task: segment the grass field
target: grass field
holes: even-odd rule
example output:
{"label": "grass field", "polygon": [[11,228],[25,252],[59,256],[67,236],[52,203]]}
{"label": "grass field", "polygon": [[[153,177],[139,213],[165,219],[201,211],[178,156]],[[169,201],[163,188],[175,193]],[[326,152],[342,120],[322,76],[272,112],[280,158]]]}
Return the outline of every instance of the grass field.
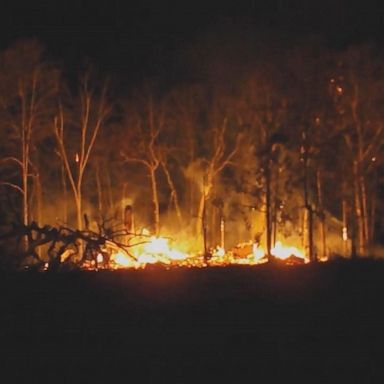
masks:
{"label": "grass field", "polygon": [[0,342],[2,353],[2,372],[11,371],[12,378],[9,383],[26,381],[33,383],[47,377],[54,383],[68,382],[185,383],[214,383],[221,381],[236,383],[261,382],[291,382],[292,378],[311,383],[369,383],[378,380],[383,359],[384,339],[384,263],[369,261],[355,262],[333,262],[317,265],[289,266],[271,266],[165,270],[78,272],[57,274],[49,273],[1,274],[0,279],[1,295]]}

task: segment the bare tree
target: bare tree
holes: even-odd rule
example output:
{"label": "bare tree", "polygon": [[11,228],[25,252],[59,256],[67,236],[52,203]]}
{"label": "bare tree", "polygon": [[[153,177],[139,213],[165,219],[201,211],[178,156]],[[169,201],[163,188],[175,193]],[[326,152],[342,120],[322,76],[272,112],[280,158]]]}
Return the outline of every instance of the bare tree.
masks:
{"label": "bare tree", "polygon": [[159,139],[165,123],[165,116],[164,109],[161,105],[155,106],[153,96],[148,96],[145,102],[146,106],[143,114],[132,112],[134,116],[129,116],[128,127],[131,135],[133,135],[131,144],[136,143],[135,148],[132,146],[129,151],[122,151],[122,155],[125,162],[142,164],[146,167],[150,180],[153,209],[153,222],[155,235],[158,236],[160,232],[160,212],[158,190],[157,172],[163,158],[162,153],[165,147],[160,144]]}
{"label": "bare tree", "polygon": [[382,74],[369,47],[355,47],[337,57],[336,75],[329,80],[334,103],[339,117],[338,122],[338,127],[344,138],[350,163],[350,173],[352,177],[353,203],[357,234],[358,254],[362,255],[367,253],[373,238],[373,222],[372,218],[375,214],[375,208],[374,204],[377,191],[377,186],[374,181],[374,176],[379,163],[379,158],[378,154],[384,138],[384,127],[381,121],[382,117],[380,108],[381,98]]}
{"label": "bare tree", "polygon": [[[38,138],[42,136],[41,132],[47,125],[47,121],[52,111],[50,107],[52,100],[58,89],[58,72],[43,60],[43,49],[39,43],[33,40],[19,43],[3,53],[1,60],[2,64],[1,81],[5,91],[1,95],[1,103],[5,125],[10,128],[10,134],[8,140],[15,143],[15,154],[2,159],[2,164],[12,163],[18,166],[20,177],[20,183],[4,182],[2,183],[20,192],[22,199],[22,223],[27,226],[31,217],[31,209],[30,205],[31,191],[35,190],[39,207],[38,212],[41,217],[42,191],[41,176],[37,163],[33,163],[33,156]],[[25,237],[25,248],[29,239]]]}
{"label": "bare tree", "polygon": [[227,166],[231,165],[240,147],[241,134],[237,134],[233,145],[230,145],[226,137],[226,133],[228,125],[228,119],[223,116],[221,123],[212,127],[212,133],[211,152],[210,156],[205,157],[203,162],[204,166],[204,174],[202,184],[200,200],[198,206],[196,226],[196,236],[200,237],[202,234],[205,207],[207,201],[211,195],[216,179],[219,175]]}
{"label": "bare tree", "polygon": [[[94,90],[90,88],[89,72],[82,80],[79,96],[80,109],[79,114],[79,120],[75,126],[79,133],[78,142],[66,141],[65,130],[66,116],[62,105],[60,105],[58,114],[54,120],[54,130],[58,146],[59,154],[72,190],[76,208],[76,224],[78,229],[81,230],[83,226],[82,221],[82,205],[83,193],[82,189],[85,171],[87,167],[98,134],[108,115],[110,109],[107,103],[106,92],[106,86],[103,86],[100,95],[96,95]],[[76,144],[78,147],[74,154],[73,148]]]}

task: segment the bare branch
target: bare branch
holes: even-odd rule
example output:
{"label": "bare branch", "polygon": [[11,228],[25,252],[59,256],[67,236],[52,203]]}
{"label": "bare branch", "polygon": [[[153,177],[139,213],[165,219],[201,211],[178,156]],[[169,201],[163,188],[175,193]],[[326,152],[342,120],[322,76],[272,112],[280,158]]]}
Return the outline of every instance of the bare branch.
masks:
{"label": "bare branch", "polygon": [[129,157],[122,152],[121,153],[122,156],[126,162],[139,163],[140,163],[144,165],[149,168],[151,168],[152,167],[150,163],[147,161],[146,160],[132,157]]}
{"label": "bare branch", "polygon": [[15,157],[14,157],[10,156],[12,157],[8,157],[1,159],[0,160],[0,164],[3,163],[7,163],[5,162],[11,161],[15,162],[21,167],[23,167],[23,165],[21,161]]}
{"label": "bare branch", "polygon": [[8,182],[0,182],[0,185],[8,186],[12,188],[17,190],[18,191],[23,195],[24,195],[24,192],[22,188],[15,184]]}
{"label": "bare branch", "polygon": [[58,119],[59,118],[55,117],[54,122],[54,129],[57,141],[59,146],[59,150],[66,170],[67,171],[67,175],[70,181],[71,187],[76,197],[77,195],[77,191],[73,173],[70,166],[66,150],[64,143],[64,122],[63,111],[60,105],[59,122],[58,124]]}

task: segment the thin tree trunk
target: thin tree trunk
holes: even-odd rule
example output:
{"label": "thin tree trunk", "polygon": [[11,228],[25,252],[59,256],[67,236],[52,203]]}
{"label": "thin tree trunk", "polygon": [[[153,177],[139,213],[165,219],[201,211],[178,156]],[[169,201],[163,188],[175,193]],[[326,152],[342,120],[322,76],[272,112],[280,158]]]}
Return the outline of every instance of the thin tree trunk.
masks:
{"label": "thin tree trunk", "polygon": [[357,163],[358,162],[354,161],[354,168],[353,166],[354,174],[354,194],[355,216],[355,220],[357,221],[358,239],[358,243],[357,254],[361,256],[364,252],[364,229],[362,213],[361,201],[360,196],[358,176],[358,168]]}
{"label": "thin tree trunk", "polygon": [[351,203],[350,204],[351,208],[350,212],[351,218],[350,222],[351,234],[351,258],[354,259],[358,256],[357,243],[358,243],[357,238],[358,234],[357,233],[358,225],[356,216],[355,195],[356,194],[354,194],[351,199]]}
{"label": "thin tree trunk", "polygon": [[61,182],[63,191],[63,200],[62,204],[63,210],[63,221],[67,226],[68,218],[68,193],[65,169],[63,162],[62,161],[61,168]]}
{"label": "thin tree trunk", "polygon": [[212,182],[212,178],[211,171],[209,171],[209,173],[207,177],[206,176],[206,181],[203,182],[203,190],[200,198],[197,215],[196,228],[196,237],[201,240],[204,215],[205,215],[206,202],[211,191],[213,183]]}
{"label": "thin tree trunk", "polygon": [[268,158],[265,171],[265,176],[266,190],[265,197],[266,207],[265,211],[266,229],[266,235],[267,257],[270,262],[272,260],[271,249],[272,234],[271,227],[271,184],[270,165],[270,161]]}
{"label": "thin tree trunk", "polygon": [[376,210],[376,206],[377,192],[376,194],[377,188],[377,172],[376,170],[374,177],[374,181],[372,190],[371,195],[370,216],[370,226],[369,239],[369,243],[372,244],[374,240],[375,234],[375,228]]}
{"label": "thin tree trunk", "polygon": [[343,226],[342,231],[343,251],[343,256],[346,257],[348,252],[348,226],[347,207],[347,202],[345,198],[346,197],[343,197],[342,204],[342,218]]}
{"label": "thin tree trunk", "polygon": [[308,212],[308,245],[309,250],[308,252],[311,263],[317,261],[316,255],[315,255],[313,247],[313,211],[311,206],[309,204],[307,208]]}
{"label": "thin tree trunk", "polygon": [[100,169],[98,163],[96,166],[96,185],[97,189],[98,205],[98,212],[100,217],[102,217],[103,209],[103,200],[101,183],[100,176]]}
{"label": "thin tree trunk", "polygon": [[323,199],[322,182],[321,173],[320,169],[317,169],[317,174],[316,172],[317,179],[317,183],[318,203],[319,207],[318,207],[320,215],[320,235],[322,247],[321,249],[321,253],[322,257],[326,258],[327,256],[326,232],[325,218]]}
{"label": "thin tree trunk", "polygon": [[361,198],[362,216],[364,235],[364,250],[365,254],[368,250],[369,246],[369,218],[367,206],[367,202],[366,185],[365,180],[363,176],[360,176],[360,184]]}
{"label": "thin tree trunk", "polygon": [[276,243],[277,239],[277,206],[276,201],[274,198],[274,203],[272,209],[273,214],[272,215],[273,219],[272,226],[272,236],[271,245],[274,247]]}
{"label": "thin tree trunk", "polygon": [[169,171],[168,168],[165,163],[162,163],[162,166],[167,179],[168,184],[171,191],[171,198],[174,204],[176,213],[178,220],[180,226],[181,226],[183,222],[182,217],[181,210],[179,205],[178,194],[175,186],[172,179]]}
{"label": "thin tree trunk", "polygon": [[82,197],[81,190],[79,187],[76,192],[75,198],[76,210],[76,214],[77,228],[78,230],[82,230],[83,225],[82,224],[83,220],[82,219]]}
{"label": "thin tree trunk", "polygon": [[[23,125],[22,130],[22,188],[23,192],[22,197],[22,208],[23,215],[22,217],[23,223],[26,227],[29,223],[29,190],[28,186],[29,160],[29,146],[27,142],[26,131],[25,133],[25,128]],[[23,251],[27,251],[29,242],[27,236],[23,236]]]}
{"label": "thin tree trunk", "polygon": [[[38,172],[35,178],[35,186],[36,206],[36,217],[35,219],[39,225],[42,225],[43,219],[42,215],[43,209],[43,198],[42,187],[41,178],[39,173]],[[42,258],[42,247],[38,247],[37,249],[37,253],[40,259]]]}
{"label": "thin tree trunk", "polygon": [[307,240],[307,247],[308,251],[307,253],[309,257],[310,262],[316,261],[313,250],[313,214],[312,207],[309,200],[308,181],[309,177],[308,172],[308,166],[307,162],[308,162],[307,154],[305,152],[304,171],[304,203],[306,214],[306,219],[307,223],[306,224],[308,237]]}
{"label": "thin tree trunk", "polygon": [[203,219],[205,207],[205,195],[204,190],[200,198],[198,209],[196,225],[196,237],[200,240],[202,235]]}
{"label": "thin tree trunk", "polygon": [[203,203],[202,218],[201,222],[203,235],[204,259],[205,263],[208,263],[209,260],[211,255],[210,254],[208,249],[207,230],[206,208],[206,195],[204,192],[203,197],[204,195]]}
{"label": "thin tree trunk", "polygon": [[152,192],[153,212],[154,219],[154,223],[155,235],[159,237],[160,229],[160,221],[159,204],[157,186],[156,172],[155,168],[150,170],[150,175]]}

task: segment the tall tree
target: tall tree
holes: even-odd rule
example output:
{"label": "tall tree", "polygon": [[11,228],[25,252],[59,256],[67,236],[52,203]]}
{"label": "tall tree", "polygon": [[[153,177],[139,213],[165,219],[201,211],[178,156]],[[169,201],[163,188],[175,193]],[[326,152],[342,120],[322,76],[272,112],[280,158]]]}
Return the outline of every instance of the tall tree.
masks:
{"label": "tall tree", "polygon": [[141,104],[132,106],[127,112],[124,129],[126,129],[129,138],[128,143],[129,149],[123,149],[121,153],[125,162],[141,164],[146,168],[150,181],[153,211],[153,224],[154,232],[157,237],[160,233],[160,209],[158,185],[158,171],[161,163],[165,164],[164,151],[166,151],[166,144],[161,141],[161,135],[164,129],[166,118],[164,104],[161,102],[155,102],[153,94],[150,93],[141,100]]}
{"label": "tall tree", "polygon": [[[20,182],[7,184],[20,192],[22,197],[22,223],[27,226],[31,217],[31,209],[30,205],[32,185],[41,196],[41,184],[39,164],[35,161],[36,147],[38,142],[47,131],[48,122],[53,112],[52,106],[58,90],[59,72],[45,60],[43,47],[35,40],[18,42],[3,53],[0,58],[1,63],[0,78],[3,91],[0,96],[3,117],[2,121],[8,133],[9,155],[1,161],[4,163],[11,162],[19,168]],[[41,198],[37,200],[41,203]]]}
{"label": "tall tree", "polygon": [[[70,100],[70,105],[76,112],[77,116],[71,116],[69,110],[64,110],[63,104],[60,104],[59,111],[54,120],[54,130],[60,155],[74,198],[76,210],[76,223],[78,230],[83,228],[82,212],[83,192],[82,188],[86,169],[99,132],[105,122],[110,110],[107,99],[107,88],[105,84],[98,93],[92,86],[89,72],[82,77],[78,96]],[[67,132],[70,128],[72,132]]]}
{"label": "tall tree", "polygon": [[378,166],[379,152],[383,143],[384,133],[384,127],[382,123],[382,115],[380,106],[382,102],[381,89],[384,79],[380,64],[371,47],[367,46],[350,48],[335,58],[334,75],[329,79],[331,92],[338,117],[338,129],[343,135],[349,159],[349,173],[352,177],[353,204],[357,230],[358,255],[365,255],[369,250],[372,239],[373,228],[371,216],[376,214],[374,204],[377,188],[372,177]]}

